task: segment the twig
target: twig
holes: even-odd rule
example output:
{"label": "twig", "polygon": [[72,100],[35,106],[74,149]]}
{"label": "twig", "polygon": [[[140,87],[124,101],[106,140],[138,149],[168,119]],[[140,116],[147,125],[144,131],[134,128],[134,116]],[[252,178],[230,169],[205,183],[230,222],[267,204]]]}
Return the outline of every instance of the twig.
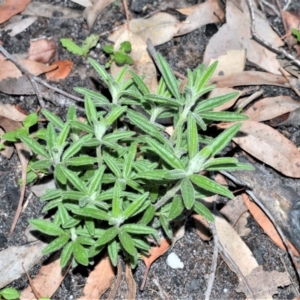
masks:
{"label": "twig", "polygon": [[300,60],[297,59],[292,55],[283,49],[280,49],[273,46],[273,45],[266,41],[256,34],[255,27],[255,21],[253,5],[252,0],[246,0],[249,9],[251,24],[251,28],[250,26],[252,38],[254,39],[270,50],[285,57],[290,60],[299,67],[300,67]]}
{"label": "twig", "polygon": [[130,18],[129,15],[130,15],[129,13],[127,0],[123,0],[123,5],[125,10],[126,18],[126,26],[128,31],[130,30],[129,25]]}
{"label": "twig", "polygon": [[77,102],[84,102],[84,100],[76,96],[70,94],[58,88],[51,86],[50,84],[43,80],[37,77],[32,74],[16,59],[1,45],[0,46],[0,51],[6,58],[14,63],[20,70],[23,73],[27,76],[31,83],[33,87],[33,89],[37,96],[40,104],[40,106],[44,107],[45,103],[42,96],[42,92],[40,90],[37,83],[41,84],[46,87]]}
{"label": "twig", "polygon": [[0,51],[7,59],[11,61],[18,67],[20,71],[26,75],[30,81],[35,92],[39,101],[40,106],[45,107],[45,103],[41,95],[41,93],[38,86],[34,80],[34,75],[29,72],[19,61],[15,58],[1,45],[0,46]]}
{"label": "twig", "polygon": [[122,266],[121,262],[120,257],[118,257],[117,270],[117,277],[113,286],[108,296],[107,300],[111,300],[116,299],[116,296],[120,286],[122,277]]}
{"label": "twig", "polygon": [[[212,232],[214,242],[214,246],[213,257],[211,267],[211,273],[210,273],[205,294],[205,300],[209,300],[210,298],[211,293],[213,285],[215,278],[216,270],[217,266],[218,250],[218,246],[219,242],[217,233],[216,228],[214,222],[210,223],[210,228]],[[212,200],[214,213],[216,210],[216,196],[213,196]]]}

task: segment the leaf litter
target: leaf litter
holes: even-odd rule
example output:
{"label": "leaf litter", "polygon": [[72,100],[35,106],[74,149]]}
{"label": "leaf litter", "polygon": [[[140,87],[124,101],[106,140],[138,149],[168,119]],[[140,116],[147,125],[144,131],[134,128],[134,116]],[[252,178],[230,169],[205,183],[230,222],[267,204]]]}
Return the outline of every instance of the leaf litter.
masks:
{"label": "leaf litter", "polygon": [[[250,36],[250,20],[245,1],[240,1],[235,5],[228,1],[226,9],[226,22],[211,39],[205,51],[204,60],[207,64],[213,59],[222,59],[221,56],[236,53],[246,53],[247,59],[268,72],[244,71],[245,57],[241,56],[241,60],[229,60],[227,56],[224,56],[225,65],[218,72],[218,77],[213,79],[219,86],[226,88],[244,85],[275,85],[285,87],[290,87],[288,82],[278,71],[280,64],[275,55],[265,48],[252,40]],[[185,34],[209,23],[218,23],[224,18],[223,12],[217,5],[217,1],[211,0],[202,4],[177,10],[188,15],[187,20],[179,22],[173,15],[159,12],[148,19],[132,19],[129,24],[132,32],[127,32],[126,25],[109,37],[115,43],[115,47],[124,40],[131,40],[133,47],[134,69],[149,78],[148,85],[154,90],[157,85],[157,78],[149,57],[147,57],[145,43],[140,39],[153,39],[153,45],[163,44],[177,36]],[[287,176],[299,178],[299,154],[295,145],[272,128],[259,122],[273,118],[283,113],[289,112],[299,104],[290,97],[285,96],[262,99],[246,110],[246,114],[250,115],[252,121],[245,121],[241,130],[241,136],[234,139],[237,144],[258,159],[263,161]],[[222,238],[234,236],[238,242],[233,253],[229,251],[237,264],[239,256],[244,260],[238,267],[250,282],[251,288],[253,284],[249,276],[255,276],[256,280],[264,281],[266,277],[279,279],[270,283],[271,288],[289,284],[289,280],[283,275],[272,273],[273,277],[268,274],[261,272],[251,254],[240,241],[237,234],[233,233],[232,228],[218,218],[216,224],[221,243],[228,244]],[[102,260],[91,273],[84,290],[84,296],[99,298],[110,285],[114,275],[106,261]],[[98,16],[106,6],[110,5],[113,1],[95,1],[73,1],[85,7],[84,15],[90,28],[92,27]],[[256,24],[256,30],[269,42],[277,47],[282,46],[282,42],[278,35],[273,31],[260,11],[256,10],[258,17]],[[54,17],[57,6],[46,4],[35,4],[31,3],[22,14],[27,15],[42,16],[48,18]],[[46,63],[54,57],[56,49],[50,47],[35,55],[30,52],[27,58]],[[162,247],[152,247],[149,258],[144,257],[148,272],[153,261],[168,249],[168,243],[164,242]],[[21,61],[35,76],[50,71],[52,66],[39,65],[35,62]],[[7,61],[2,62],[8,66],[1,71],[2,75],[1,79],[20,76],[20,72],[12,67],[11,63]],[[77,10],[64,8],[59,18],[75,18],[81,16],[82,12]],[[254,289],[256,296],[263,295],[267,297],[277,292],[274,290],[270,291]],[[129,295],[135,295],[132,274],[126,272],[131,292]],[[284,16],[284,21],[289,24],[295,24],[295,17],[286,12]],[[5,11],[5,6],[0,6],[0,18],[11,18]],[[13,9],[15,15],[21,12],[24,8],[20,5]],[[115,65],[111,70],[113,74],[117,74],[119,70]],[[247,294],[247,290],[240,285],[239,290]],[[61,75],[57,75],[56,80],[64,79]],[[101,279],[100,290],[98,289],[99,283],[96,278]],[[235,71],[231,67],[233,63],[236,67]],[[46,52],[50,52],[49,57],[45,56]],[[230,231],[224,233],[225,227]],[[230,103],[231,107],[237,99]],[[4,1],[5,5],[12,2]],[[288,30],[294,25],[289,25]],[[216,48],[222,50],[216,52]],[[23,273],[19,270],[19,275]],[[225,70],[229,70],[230,74]]]}

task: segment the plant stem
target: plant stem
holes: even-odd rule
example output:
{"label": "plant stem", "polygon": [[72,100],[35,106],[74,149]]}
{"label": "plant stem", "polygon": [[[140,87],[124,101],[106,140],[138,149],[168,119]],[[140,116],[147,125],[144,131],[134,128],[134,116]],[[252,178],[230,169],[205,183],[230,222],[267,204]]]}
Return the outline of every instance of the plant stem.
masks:
{"label": "plant stem", "polygon": [[181,180],[179,180],[174,186],[174,187],[167,192],[154,206],[155,208],[155,210],[157,210],[162,206],[168,202],[169,200],[170,199],[175,196],[175,194],[179,191],[181,184]]}

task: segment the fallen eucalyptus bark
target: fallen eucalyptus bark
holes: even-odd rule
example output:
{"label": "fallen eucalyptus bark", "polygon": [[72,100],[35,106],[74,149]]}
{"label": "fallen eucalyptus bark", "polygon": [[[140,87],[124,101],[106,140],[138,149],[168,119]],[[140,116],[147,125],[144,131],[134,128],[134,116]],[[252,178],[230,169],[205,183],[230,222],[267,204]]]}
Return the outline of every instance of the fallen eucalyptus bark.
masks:
{"label": "fallen eucalyptus bark", "polygon": [[[244,171],[222,172],[225,176],[229,174],[229,178],[234,179],[236,183],[246,187],[254,194],[265,207],[272,216],[277,226],[279,226],[283,233],[300,253],[300,202],[298,193],[291,187],[283,184],[283,179],[278,175],[274,174],[264,166],[258,163],[254,163],[255,171]],[[244,158],[239,159],[241,162],[246,161]]]}

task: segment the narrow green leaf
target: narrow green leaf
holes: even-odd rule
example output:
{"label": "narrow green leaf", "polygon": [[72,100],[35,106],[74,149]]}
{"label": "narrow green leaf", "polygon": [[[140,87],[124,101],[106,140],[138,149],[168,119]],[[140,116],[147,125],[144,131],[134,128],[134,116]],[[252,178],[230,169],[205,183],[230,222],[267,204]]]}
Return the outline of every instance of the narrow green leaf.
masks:
{"label": "narrow green leaf", "polygon": [[183,201],[180,195],[175,195],[171,204],[170,211],[169,209],[168,219],[171,220],[175,219],[177,217],[183,212],[184,208]]}
{"label": "narrow green leaf", "polygon": [[175,154],[170,151],[163,145],[155,140],[148,137],[145,138],[146,141],[154,152],[169,165],[174,168],[177,169],[184,169],[184,166],[182,162]]}
{"label": "narrow green leaf", "polygon": [[169,222],[165,216],[161,214],[159,218],[160,223],[164,231],[169,239],[172,239],[173,237],[173,232],[169,223]]}
{"label": "narrow green leaf", "polygon": [[214,193],[222,195],[227,197],[231,199],[235,197],[234,196],[227,188],[222,186],[218,184],[214,181],[209,179],[206,177],[199,175],[191,175],[189,177],[194,184],[208,191],[214,192]]}
{"label": "narrow green leaf", "polygon": [[201,118],[213,121],[233,122],[248,120],[249,118],[248,116],[236,113],[228,112],[200,112],[199,114]]}
{"label": "narrow green leaf", "polygon": [[79,201],[84,195],[85,197],[85,193],[76,191],[72,191],[71,190],[67,191],[63,191],[62,190],[61,195],[63,199],[77,200]]}
{"label": "narrow green leaf", "polygon": [[76,218],[72,218],[70,217],[68,221],[61,226],[65,229],[70,228],[75,228],[81,221],[81,219],[80,218],[74,219]]}
{"label": "narrow green leaf", "polygon": [[68,49],[67,50],[73,54],[78,55],[82,55],[84,54],[83,51],[80,46],[79,46],[71,40],[67,38],[62,38],[61,37],[60,42],[64,48]]}
{"label": "narrow green leaf", "polygon": [[105,170],[105,166],[102,165],[102,166],[97,169],[92,178],[90,181],[88,188],[88,195],[92,195],[97,189],[98,191],[100,190],[100,186],[104,171]]}
{"label": "narrow green leaf", "polygon": [[113,191],[112,208],[112,216],[113,218],[117,218],[121,216],[122,214],[122,202],[121,192],[122,190],[119,182],[117,181],[116,180]]}
{"label": "narrow green leaf", "polygon": [[177,100],[180,100],[180,94],[178,84],[176,79],[169,65],[165,59],[158,53],[157,55],[157,59],[159,63],[158,67],[167,86],[170,91]]}
{"label": "narrow green leaf", "polygon": [[206,69],[201,77],[201,81],[200,79],[197,83],[196,81],[196,88],[197,92],[201,91],[203,88],[207,83],[213,74],[217,66],[218,62],[216,61],[213,63]]}
{"label": "narrow green leaf", "polygon": [[150,245],[143,240],[136,238],[132,238],[134,244],[136,248],[138,248],[146,252],[147,252],[151,249]]}
{"label": "narrow green leaf", "polygon": [[92,165],[96,163],[97,161],[97,159],[93,157],[87,155],[83,155],[78,157],[73,157],[65,160],[64,163],[69,166],[81,166]]}
{"label": "narrow green leaf", "polygon": [[[108,105],[110,104],[109,100],[104,96],[98,92],[94,91],[84,88],[79,87],[75,87],[74,90],[79,93],[85,96],[92,98],[95,105],[95,106],[99,106]],[[74,121],[73,119],[72,121]]]}
{"label": "narrow green leaf", "polygon": [[58,206],[58,212],[62,225],[66,223],[70,218],[70,216],[67,210],[61,202]]}
{"label": "narrow green leaf", "polygon": [[136,248],[135,247],[132,239],[130,235],[126,232],[122,230],[121,230],[118,235],[120,242],[122,246],[125,250],[128,253],[133,256],[135,256],[137,252]]}
{"label": "narrow green leaf", "polygon": [[194,110],[195,113],[198,113],[211,110],[214,108],[218,107],[231,100],[239,95],[239,93],[237,92],[232,92],[234,93],[230,93],[205,100],[202,101],[198,104]]}
{"label": "narrow green leaf", "polygon": [[149,192],[148,192],[146,193],[145,193],[139,197],[128,206],[125,210],[123,214],[124,218],[127,219],[131,217],[143,204],[148,197],[149,196]]}
{"label": "narrow green leaf", "polygon": [[197,128],[196,122],[192,115],[190,114],[188,114],[187,131],[187,136],[188,148],[189,158],[191,159],[198,153],[199,149],[198,133]]}
{"label": "narrow green leaf", "polygon": [[45,109],[42,109],[41,111],[42,113],[46,118],[48,120],[54,124],[58,129],[62,130],[64,126],[64,122],[58,117],[56,115]]}
{"label": "narrow green leaf", "polygon": [[48,221],[38,219],[34,219],[28,221],[33,227],[45,234],[53,236],[58,236],[64,234],[64,230],[60,228],[61,227]]}
{"label": "narrow green leaf", "polygon": [[27,136],[23,135],[19,135],[20,140],[36,154],[38,154],[45,158],[50,158],[48,154],[44,148],[43,146],[33,139]]}
{"label": "narrow green leaf", "polygon": [[[31,164],[31,168],[34,170],[40,170],[47,169],[52,166],[52,161],[50,160],[41,160],[34,162]],[[27,175],[28,177],[28,174]]]}
{"label": "narrow green leaf", "polygon": [[109,257],[112,264],[112,265],[116,267],[118,262],[118,256],[119,246],[116,240],[114,240],[109,243],[107,248]]}
{"label": "narrow green leaf", "polygon": [[45,255],[51,253],[60,249],[69,241],[69,235],[65,234],[63,234],[54,240],[50,243],[49,243],[47,247],[43,249],[42,253]]}
{"label": "narrow green leaf", "polygon": [[64,167],[63,166],[62,171],[63,173],[73,186],[79,191],[85,193],[87,192],[87,188],[85,187],[85,183],[72,171]]}
{"label": "narrow green leaf", "polygon": [[94,104],[89,96],[85,96],[85,101],[84,106],[85,104],[85,110],[89,124],[92,126],[96,121],[97,123],[97,112]]}
{"label": "narrow green leaf", "polygon": [[206,131],[207,127],[207,126],[203,119],[198,115],[194,113],[190,112],[190,114],[191,114],[198,125],[203,131]]}
{"label": "narrow green leaf", "polygon": [[80,151],[83,145],[83,143],[81,139],[78,140],[70,145],[64,152],[62,156],[62,161],[63,161],[74,156],[74,155]]}
{"label": "narrow green leaf", "polygon": [[132,131],[118,131],[111,133],[107,134],[103,137],[103,141],[116,141],[124,139],[127,139],[133,136],[134,135],[136,135],[136,132]]}
{"label": "narrow green leaf", "polygon": [[76,110],[75,105],[71,105],[68,110],[67,115],[67,121],[72,121],[76,120]]}
{"label": "narrow green leaf", "polygon": [[157,232],[156,230],[148,226],[143,225],[139,224],[126,224],[121,226],[122,231],[125,231],[129,233],[136,234],[154,234],[154,236]]}
{"label": "narrow green leaf", "polygon": [[91,58],[88,59],[88,60],[100,77],[106,84],[108,86],[110,86],[109,82],[110,76],[106,71],[104,67],[101,66],[98,62]]}
{"label": "narrow green leaf", "polygon": [[85,226],[92,237],[93,235],[94,237],[95,231],[95,224],[93,219],[91,218],[86,217],[85,220]]}
{"label": "narrow green leaf", "polygon": [[88,257],[88,253],[86,249],[79,243],[78,242],[74,242],[73,249],[73,254],[75,259],[78,263],[82,265],[87,266],[89,262]]}
{"label": "narrow green leaf", "polygon": [[166,171],[164,170],[152,170],[154,171],[149,171],[141,172],[135,175],[135,178],[141,178],[151,180],[161,180],[165,179],[166,173]]}
{"label": "narrow green leaf", "polygon": [[211,221],[209,222],[213,222],[214,220],[214,218],[212,214],[207,207],[206,207],[201,203],[197,201],[196,201],[193,208],[196,213],[206,218],[206,220]]}
{"label": "narrow green leaf", "polygon": [[48,151],[49,152],[51,152],[53,148],[56,144],[57,136],[54,128],[53,123],[49,122],[47,126],[46,135],[46,140]]}
{"label": "narrow green leaf", "polygon": [[133,142],[128,149],[128,151],[124,161],[123,176],[124,179],[128,178],[131,172],[133,163],[135,159],[137,147],[137,143]]}
{"label": "narrow green leaf", "polygon": [[66,123],[59,135],[56,142],[57,146],[60,147],[64,145],[66,141],[69,134],[70,129],[70,125],[67,123]]}
{"label": "narrow green leaf", "polygon": [[238,132],[242,125],[241,123],[237,123],[227,129],[217,136],[210,145],[213,150],[211,156],[214,156],[226,147],[226,146],[236,134]]}
{"label": "narrow green leaf", "polygon": [[181,183],[181,192],[184,204],[187,209],[191,209],[193,207],[195,200],[195,195],[194,188],[191,182],[188,178],[184,178]]}
{"label": "narrow green leaf", "polygon": [[112,228],[107,229],[95,243],[98,246],[104,245],[113,240],[118,234],[118,228],[114,227],[110,227]]}
{"label": "narrow green leaf", "polygon": [[165,138],[163,136],[160,132],[154,125],[150,124],[148,119],[140,114],[132,110],[128,109],[127,111],[127,115],[131,122],[146,133],[156,138],[162,142],[166,142]]}
{"label": "narrow green leaf", "polygon": [[86,56],[90,50],[91,49],[97,45],[100,35],[94,34],[90,34],[92,35],[86,36],[88,37],[84,40],[81,48],[83,52],[83,55]]}
{"label": "narrow green leaf", "polygon": [[203,164],[202,169],[204,170],[212,166],[218,165],[229,164],[234,165],[238,163],[238,160],[236,158],[226,157],[222,157],[218,158],[215,158],[207,161]]}
{"label": "narrow green leaf", "polygon": [[61,268],[67,267],[66,266],[68,262],[69,262],[72,255],[73,249],[73,242],[71,241],[65,245],[61,253],[60,260],[60,264]]}
{"label": "narrow green leaf", "polygon": [[125,106],[120,106],[114,105],[111,110],[105,117],[106,125],[109,126],[119,118],[127,109],[127,107]]}
{"label": "narrow green leaf", "polygon": [[62,189],[61,191],[60,189],[52,190],[48,189],[44,192],[46,193],[42,196],[41,196],[40,200],[42,201],[46,201],[55,199],[61,196]]}
{"label": "narrow green leaf", "polygon": [[94,134],[92,133],[94,133],[94,129],[90,126],[86,124],[82,123],[78,121],[70,121],[70,123],[73,128],[81,130],[86,132]]}
{"label": "narrow green leaf", "polygon": [[106,164],[108,167],[114,174],[117,178],[122,178],[122,174],[120,169],[116,161],[113,157],[108,154],[107,154],[103,156],[103,159]]}
{"label": "narrow green leaf", "polygon": [[186,172],[185,170],[177,169],[172,169],[174,170],[170,170],[164,171],[164,175],[163,175],[165,179],[174,180],[181,179],[187,176]]}
{"label": "narrow green leaf", "polygon": [[81,216],[90,217],[99,220],[107,221],[109,220],[109,216],[106,212],[99,209],[87,207],[83,207],[85,208],[73,208],[72,211],[75,214]]}
{"label": "narrow green leaf", "polygon": [[212,166],[205,168],[208,171],[218,171],[223,170],[228,171],[245,170],[251,171],[255,170],[255,168],[249,164],[239,163],[235,163],[237,164],[220,164]]}
{"label": "narrow green leaf", "polygon": [[147,209],[143,215],[142,220],[141,218],[140,224],[145,225],[149,224],[153,219],[155,215],[155,209],[153,205],[150,205]]}
{"label": "narrow green leaf", "polygon": [[143,95],[150,93],[148,86],[146,85],[140,76],[133,72],[134,71],[129,70],[129,72],[133,80],[137,86],[140,91],[141,91]]}
{"label": "narrow green leaf", "polygon": [[145,96],[144,94],[144,99],[147,101],[155,103],[158,105],[167,106],[168,108],[175,107],[180,107],[182,104],[174,99],[172,99],[172,98],[159,95],[153,94],[146,94]]}

